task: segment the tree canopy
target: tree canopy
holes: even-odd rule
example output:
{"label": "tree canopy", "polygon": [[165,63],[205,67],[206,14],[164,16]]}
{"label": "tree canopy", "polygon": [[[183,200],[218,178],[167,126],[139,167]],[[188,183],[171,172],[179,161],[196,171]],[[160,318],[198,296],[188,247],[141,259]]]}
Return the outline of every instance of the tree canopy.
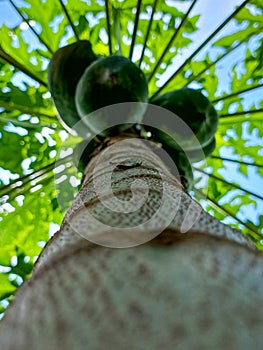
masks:
{"label": "tree canopy", "polygon": [[[84,0],[74,1],[50,0],[10,1],[5,0],[1,2],[0,29],[0,137],[1,143],[0,166],[1,221],[0,244],[0,312],[4,310],[17,287],[30,275],[34,261],[49,238],[59,226],[80,184],[80,177],[72,161],[72,149],[81,139],[69,133],[58,121],[47,85],[47,68],[51,57],[58,48],[82,39],[90,41],[94,52],[102,56],[117,54],[130,58],[144,71],[149,81],[149,97],[187,86],[201,90],[213,103],[220,116],[219,126],[216,135],[216,150],[206,162],[194,163],[195,188],[191,193],[209,213],[228,224],[239,229],[253,240],[259,249],[263,249],[263,194],[262,190],[263,161],[263,97],[263,3],[258,0],[237,1],[237,5],[217,24],[217,8],[221,2],[215,3],[211,18],[202,17],[202,0],[183,1],[155,0]],[[64,148],[64,158],[58,160],[57,156],[62,143]],[[207,190],[203,180],[203,174],[210,175]],[[58,203],[58,196],[63,196],[63,209]],[[213,20],[216,26],[212,27]]]}

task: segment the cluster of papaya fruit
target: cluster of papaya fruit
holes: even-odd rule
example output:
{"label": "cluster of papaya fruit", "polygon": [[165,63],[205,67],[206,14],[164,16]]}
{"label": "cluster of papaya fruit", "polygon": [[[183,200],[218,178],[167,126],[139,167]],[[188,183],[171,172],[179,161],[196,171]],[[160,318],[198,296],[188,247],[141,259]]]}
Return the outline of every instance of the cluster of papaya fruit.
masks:
{"label": "cluster of papaya fruit", "polygon": [[[183,182],[187,189],[191,189],[193,178],[191,163],[209,156],[215,149],[215,134],[218,122],[218,115],[210,101],[198,90],[188,88],[178,89],[151,99],[149,104],[161,107],[170,112],[170,121],[160,129],[150,122],[151,116],[147,108],[148,98],[148,83],[143,71],[127,58],[119,56],[100,57],[94,53],[90,41],[82,40],[59,49],[53,56],[49,64],[48,77],[48,85],[61,122],[67,128],[74,129],[84,140],[93,136],[95,137],[88,145],[81,159],[87,164],[91,154],[98,145],[98,141],[117,134],[138,124],[142,126],[135,128],[142,138],[149,134],[151,140],[161,145],[164,150],[168,152],[176,165]],[[123,107],[119,114],[110,115],[104,107],[123,103]],[[174,115],[178,116],[191,132],[184,135],[184,129],[172,120]],[[162,119],[162,115],[160,115],[160,126]]]}

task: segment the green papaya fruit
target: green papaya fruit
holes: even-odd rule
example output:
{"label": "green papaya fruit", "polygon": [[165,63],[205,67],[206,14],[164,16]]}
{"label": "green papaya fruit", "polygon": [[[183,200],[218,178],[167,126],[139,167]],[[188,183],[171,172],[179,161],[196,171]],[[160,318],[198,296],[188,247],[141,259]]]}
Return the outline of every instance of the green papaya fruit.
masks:
{"label": "green papaya fruit", "polygon": [[74,147],[73,152],[73,162],[79,172],[83,174],[87,165],[94,154],[94,152],[99,145],[99,144],[95,138],[94,138],[90,140],[84,140],[82,141]]}
{"label": "green papaya fruit", "polygon": [[[177,176],[177,178],[179,173],[179,179],[186,190],[188,191],[192,189],[194,181],[192,168],[191,163],[187,155],[184,151],[178,144],[177,146],[178,148],[171,147],[170,144],[173,144],[173,140],[169,135],[162,131],[156,128],[151,126],[147,126],[147,131],[151,133],[151,137],[150,138],[153,142],[160,143],[163,149],[170,157],[163,157],[165,156],[163,152],[159,154],[158,149],[154,149],[154,152],[158,154],[160,157],[167,165],[173,173],[173,175]],[[177,171],[173,171],[175,164]],[[163,140],[169,140],[169,142],[163,142]],[[171,160],[172,160],[174,164],[171,164]]]}
{"label": "green papaya fruit", "polygon": [[[146,78],[144,74],[130,59],[120,56],[109,56],[98,60],[92,63],[85,71],[77,85],[75,98],[77,110],[84,122],[91,129],[93,133],[99,133],[104,136],[108,136],[109,134],[106,129],[111,127],[118,124],[116,128],[120,131],[127,129],[126,124],[141,122],[146,106],[145,104],[148,100],[148,86]],[[116,104],[123,104],[117,109],[105,108],[101,110],[100,109],[107,106],[111,106]],[[135,103],[127,103],[129,102],[137,102]]]}
{"label": "green papaya fruit", "polygon": [[204,159],[203,158],[204,155],[206,159],[208,157],[212,154],[216,147],[216,141],[215,137],[213,137],[208,144],[205,145],[202,149],[202,155],[198,150],[188,151],[187,154],[189,158],[190,158],[191,162],[197,162]]}
{"label": "green papaya fruit", "polygon": [[[187,124],[195,135],[202,148],[209,144],[217,129],[219,117],[211,102],[198,90],[187,88],[182,88],[184,89],[175,90],[152,99],[150,103],[166,109],[177,115],[181,120]],[[177,124],[171,120],[167,128],[168,134],[175,135],[175,139],[180,140],[180,144],[184,149],[186,151],[196,149],[196,148],[191,137],[184,135],[184,129],[180,130],[180,135],[177,134]],[[177,144],[174,143],[169,146],[177,148]]]}
{"label": "green papaya fruit", "polygon": [[[61,48],[57,51],[56,51],[51,60],[48,69],[48,85],[55,105],[59,113],[63,125],[72,128],[80,119],[80,118],[75,105],[75,91],[78,82],[85,70],[91,63],[97,59],[97,57],[92,50],[92,47],[90,42],[86,40],[82,40]],[[79,128],[81,133],[86,134],[82,128]]]}

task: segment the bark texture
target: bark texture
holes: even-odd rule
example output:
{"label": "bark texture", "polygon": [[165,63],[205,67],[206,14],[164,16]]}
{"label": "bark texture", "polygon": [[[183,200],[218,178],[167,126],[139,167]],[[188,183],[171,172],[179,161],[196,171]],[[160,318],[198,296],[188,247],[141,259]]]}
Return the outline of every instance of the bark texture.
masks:
{"label": "bark texture", "polygon": [[[263,257],[241,233],[223,224],[203,211],[183,190],[180,184],[146,145],[138,140],[130,140],[119,148],[112,148],[95,166],[99,156],[94,157],[88,166],[83,187],[66,216],[60,230],[45,247],[35,266],[32,277],[20,288],[0,325],[0,350],[53,350],[62,348],[67,350],[138,349],[203,349],[261,349],[263,338],[262,332],[263,318]],[[146,193],[146,200],[144,205],[129,212],[128,207],[138,203],[140,193]],[[162,234],[156,234],[171,214],[176,214]],[[142,238],[145,243],[137,246],[121,249],[111,247],[121,242],[120,246],[135,245]],[[169,190],[167,205],[162,212],[164,189]],[[114,204],[118,210],[112,212],[107,206],[114,197],[118,199]],[[93,179],[100,184],[102,193],[99,197]],[[111,192],[106,184],[110,172]],[[141,179],[147,184],[148,192],[144,189]],[[90,241],[99,242],[110,247],[98,245]],[[184,233],[184,228],[192,225],[191,229]],[[112,173],[109,169],[112,165],[116,168]],[[127,164],[127,155],[132,155]],[[95,222],[89,219],[95,217]]]}

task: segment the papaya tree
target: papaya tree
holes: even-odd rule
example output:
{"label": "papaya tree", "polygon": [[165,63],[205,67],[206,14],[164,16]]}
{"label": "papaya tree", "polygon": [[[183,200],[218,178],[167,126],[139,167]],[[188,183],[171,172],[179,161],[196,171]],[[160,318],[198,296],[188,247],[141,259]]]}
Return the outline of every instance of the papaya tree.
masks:
{"label": "papaya tree", "polygon": [[262,170],[262,129],[262,64],[262,4],[255,0],[238,2],[214,29],[201,31],[201,1],[87,1],[71,2],[34,0],[22,4],[11,0],[2,7],[10,14],[6,23],[2,23],[0,51],[1,67],[1,167],[2,223],[0,265],[2,311],[11,302],[0,325],[0,344],[2,349],[78,349],[127,348],[131,349],[184,348],[258,348],[261,341],[263,287],[262,281],[262,217],[259,213],[262,206],[262,196],[259,192]]}

